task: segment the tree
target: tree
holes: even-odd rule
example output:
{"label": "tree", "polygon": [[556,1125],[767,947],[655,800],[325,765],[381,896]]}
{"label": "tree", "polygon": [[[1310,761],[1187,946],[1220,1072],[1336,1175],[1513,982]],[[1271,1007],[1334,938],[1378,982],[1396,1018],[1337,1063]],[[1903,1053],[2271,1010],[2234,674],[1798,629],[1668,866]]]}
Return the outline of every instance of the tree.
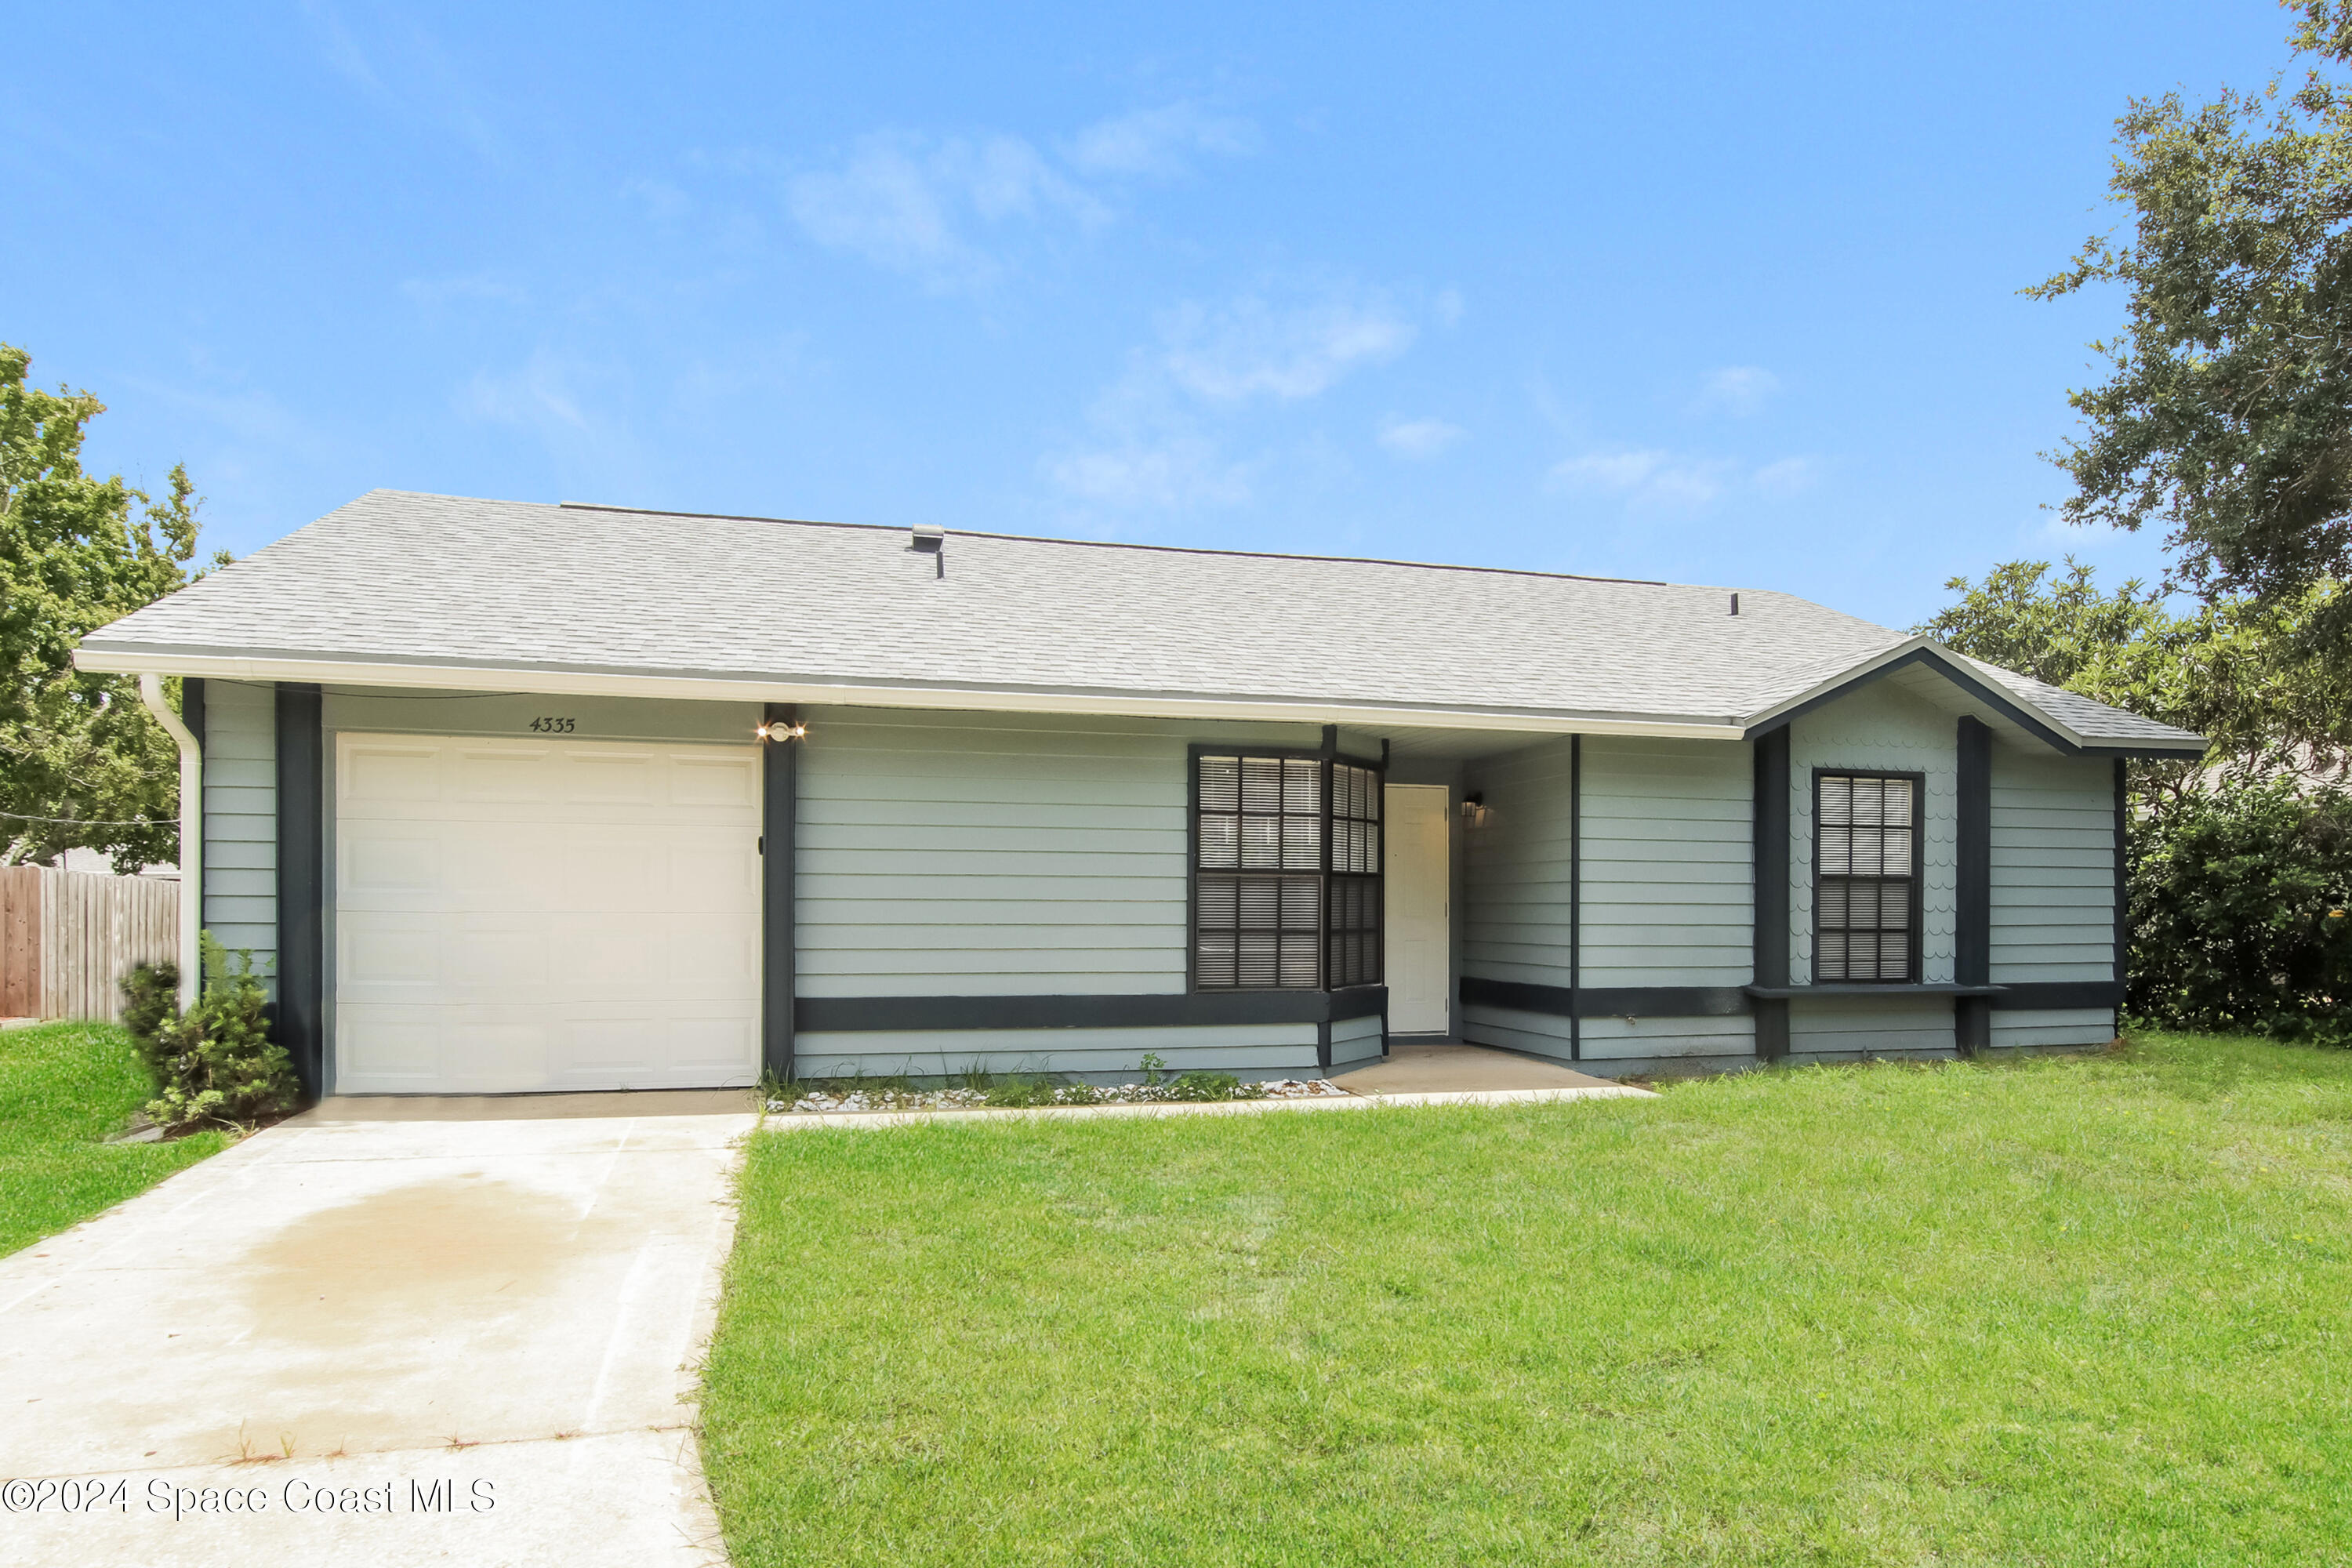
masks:
{"label": "tree", "polygon": [[23,350],[0,343],[0,860],[45,859],[74,846],[98,849],[130,866],[173,858],[177,852],[177,776],[175,746],[142,706],[129,678],[81,674],[71,664],[79,637],[185,584],[196,548],[198,500],[183,466],[170,470],[170,494],[160,501],[115,476],[99,479],[82,470],[80,451],[88,425],[105,406],[88,393],[44,392],[28,384],[30,358]]}
{"label": "tree", "polygon": [[2134,216],[2127,238],[2094,237],[2068,268],[2027,293],[2053,299],[2103,282],[2126,289],[2128,321],[2121,336],[2094,343],[2114,370],[2105,384],[2070,394],[2088,429],[2051,455],[2078,487],[2060,510],[2073,523],[2165,524],[2174,553],[2170,584],[2213,602],[2245,595],[2268,605],[2303,604],[2298,624],[2320,644],[2340,645],[2352,607],[2340,595],[2315,607],[2303,599],[2317,584],[2352,578],[2352,0],[2285,0],[2303,18],[2289,41],[2309,64],[2302,85],[2289,91],[2284,74],[2260,93],[2231,91],[2191,111],[2177,94],[2131,101],[2119,127],[2110,195]]}
{"label": "tree", "polygon": [[[2053,578],[2048,562],[2015,561],[1996,566],[1979,585],[1959,576],[1945,585],[1959,598],[1915,630],[1935,637],[1955,650],[2208,737],[2212,744],[2201,767],[2255,779],[2284,773],[2342,775],[2352,752],[2352,663],[2319,651],[2314,628],[2342,612],[2344,593],[2324,582],[2275,603],[2228,597],[2183,616],[2168,611],[2161,597],[2136,579],[2103,594],[2090,567],[2068,559],[2063,574]],[[2134,773],[2148,792],[2178,795],[2196,768],[2142,763]]]}

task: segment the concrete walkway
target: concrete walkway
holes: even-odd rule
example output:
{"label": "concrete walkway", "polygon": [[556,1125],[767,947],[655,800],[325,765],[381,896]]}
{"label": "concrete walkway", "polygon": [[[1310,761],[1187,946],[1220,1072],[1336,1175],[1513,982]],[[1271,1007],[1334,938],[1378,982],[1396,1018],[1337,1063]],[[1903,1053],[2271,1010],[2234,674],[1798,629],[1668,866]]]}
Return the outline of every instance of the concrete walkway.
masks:
{"label": "concrete walkway", "polygon": [[1384,1096],[1492,1091],[1622,1088],[1615,1082],[1533,1057],[1467,1044],[1392,1043],[1386,1062],[1334,1077],[1333,1081],[1355,1093]]}
{"label": "concrete walkway", "polygon": [[332,1102],[247,1141],[100,1217],[0,1263],[0,1477],[104,1483],[72,1516],[14,1486],[0,1514],[0,1560],[12,1563],[247,1564],[285,1563],[697,1565],[724,1562],[690,1434],[689,1397],[733,1226],[729,1175],[753,1120],[748,1096],[604,1096],[516,1100]]}

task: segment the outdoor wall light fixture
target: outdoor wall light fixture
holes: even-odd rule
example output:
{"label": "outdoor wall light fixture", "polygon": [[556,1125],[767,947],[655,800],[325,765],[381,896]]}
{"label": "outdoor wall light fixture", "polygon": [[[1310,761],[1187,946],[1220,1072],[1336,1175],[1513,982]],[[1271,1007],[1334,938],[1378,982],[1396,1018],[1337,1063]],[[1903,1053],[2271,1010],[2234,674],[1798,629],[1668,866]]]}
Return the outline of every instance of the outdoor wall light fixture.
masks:
{"label": "outdoor wall light fixture", "polygon": [[1459,811],[1465,823],[1474,827],[1483,825],[1486,815],[1483,794],[1478,792],[1473,792],[1464,795],[1460,803]]}
{"label": "outdoor wall light fixture", "polygon": [[797,740],[805,738],[807,731],[806,725],[803,723],[761,723],[755,731],[759,739],[770,741]]}

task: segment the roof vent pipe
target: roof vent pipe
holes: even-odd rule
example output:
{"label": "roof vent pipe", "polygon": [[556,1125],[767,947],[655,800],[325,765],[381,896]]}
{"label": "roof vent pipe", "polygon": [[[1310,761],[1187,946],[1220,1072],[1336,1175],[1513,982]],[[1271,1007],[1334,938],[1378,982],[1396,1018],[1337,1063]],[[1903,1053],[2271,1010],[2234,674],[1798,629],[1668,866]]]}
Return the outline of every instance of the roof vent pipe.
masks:
{"label": "roof vent pipe", "polygon": [[1729,614],[1733,616],[1738,616],[1739,613],[1739,595],[1737,592],[1730,594],[1729,605]]}
{"label": "roof vent pipe", "polygon": [[935,561],[935,576],[944,578],[944,550],[945,530],[940,526],[917,525],[911,528],[909,549],[914,552],[932,554]]}

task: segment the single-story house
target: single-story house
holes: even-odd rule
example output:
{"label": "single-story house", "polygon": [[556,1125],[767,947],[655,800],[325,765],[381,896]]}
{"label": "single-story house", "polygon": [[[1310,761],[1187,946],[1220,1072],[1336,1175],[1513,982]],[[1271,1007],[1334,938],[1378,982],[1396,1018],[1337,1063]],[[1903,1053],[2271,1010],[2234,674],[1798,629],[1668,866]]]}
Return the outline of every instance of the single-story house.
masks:
{"label": "single-story house", "polygon": [[465,1092],[736,1085],[760,1078],[1026,1070],[1129,1079],[1143,1061],[1265,1077],[1339,1071],[1412,1038],[1502,1046],[1608,1074],[2104,1043],[2116,1027],[2124,759],[2200,753],[2193,736],[1787,595],[1528,572],[375,492],[83,640],[81,668],[184,680],[179,714],[142,684],[183,742],[187,844],[205,926],[270,974],[281,1033],[313,1093]]}

